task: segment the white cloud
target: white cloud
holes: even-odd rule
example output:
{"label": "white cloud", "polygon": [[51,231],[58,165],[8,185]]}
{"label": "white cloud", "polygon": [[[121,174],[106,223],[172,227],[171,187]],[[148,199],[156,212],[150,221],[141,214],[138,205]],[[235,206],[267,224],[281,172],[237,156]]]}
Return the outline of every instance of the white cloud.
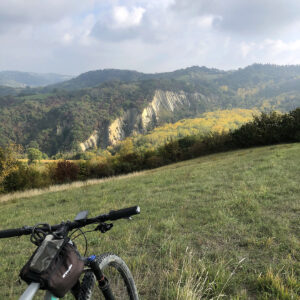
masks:
{"label": "white cloud", "polygon": [[35,24],[54,23],[64,18],[69,15],[76,14],[88,11],[93,8],[96,0],[87,0],[83,1],[79,0],[42,0],[44,1],[36,0],[0,0],[0,23],[9,26],[13,26],[19,24]]}
{"label": "white cloud", "polygon": [[65,33],[63,37],[63,43],[68,44],[71,42],[72,42],[72,41],[74,37],[69,33]]}
{"label": "white cloud", "polygon": [[207,15],[205,16],[204,16],[197,18],[197,24],[199,27],[208,29],[212,28],[214,21],[220,19],[221,17],[211,15]]}
{"label": "white cloud", "polygon": [[290,63],[300,63],[300,35],[298,31],[300,24],[300,2],[296,0],[253,0],[249,1],[233,0],[150,0],[4,0],[0,0],[0,69],[17,69],[27,71],[48,71],[74,74],[93,69],[108,67],[132,69],[149,72],[169,71],[193,65],[203,65],[225,69],[241,67],[255,62]]}
{"label": "white cloud", "polygon": [[240,46],[241,52],[243,58],[246,58],[250,52],[255,47],[255,43],[247,43],[243,41]]}
{"label": "white cloud", "polygon": [[300,4],[299,0],[228,0],[202,0],[198,1],[192,0],[176,0],[171,8],[179,14],[183,15],[187,18],[192,18],[196,16],[217,15],[222,18],[215,24],[215,28],[223,32],[230,32],[237,35],[260,36],[265,34],[272,35],[276,35],[286,28],[292,26],[299,20],[300,14]]}
{"label": "white cloud", "polygon": [[267,39],[262,43],[261,48],[262,49],[266,49],[273,52],[275,54],[280,54],[284,52],[290,52],[299,51],[300,49],[300,40],[296,40],[289,42],[285,42],[281,40],[277,40]]}
{"label": "white cloud", "polygon": [[145,9],[141,7],[133,7],[130,11],[127,7],[123,6],[117,6],[113,8],[113,19],[115,23],[114,25],[117,27],[126,27],[138,26],[141,22]]}

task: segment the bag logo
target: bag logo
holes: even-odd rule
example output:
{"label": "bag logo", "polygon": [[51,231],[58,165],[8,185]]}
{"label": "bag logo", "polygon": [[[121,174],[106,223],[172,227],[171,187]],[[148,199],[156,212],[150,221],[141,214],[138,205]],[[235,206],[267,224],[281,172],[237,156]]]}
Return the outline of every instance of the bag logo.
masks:
{"label": "bag logo", "polygon": [[62,276],[62,278],[65,278],[68,274],[70,271],[72,267],[72,263],[67,270]]}

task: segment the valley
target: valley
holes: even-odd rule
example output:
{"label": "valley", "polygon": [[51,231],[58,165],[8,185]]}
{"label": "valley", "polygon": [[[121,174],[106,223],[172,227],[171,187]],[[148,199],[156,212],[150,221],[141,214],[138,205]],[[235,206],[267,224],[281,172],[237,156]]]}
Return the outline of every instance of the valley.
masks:
{"label": "valley", "polygon": [[60,153],[74,153],[87,150],[91,147],[104,148],[113,145],[126,138],[138,134],[145,134],[159,126],[184,119],[201,117],[203,113],[236,108],[249,109],[267,112],[273,110],[284,112],[297,108],[300,104],[300,93],[299,89],[300,71],[300,66],[283,66],[255,64],[246,68],[228,72],[202,67],[193,67],[168,73],[146,74],[132,71],[114,70],[104,70],[88,72],[63,83],[42,88],[20,90],[9,95],[10,90],[4,95],[0,97],[0,147],[12,143],[20,144],[27,149],[32,143],[43,152],[50,156]]}

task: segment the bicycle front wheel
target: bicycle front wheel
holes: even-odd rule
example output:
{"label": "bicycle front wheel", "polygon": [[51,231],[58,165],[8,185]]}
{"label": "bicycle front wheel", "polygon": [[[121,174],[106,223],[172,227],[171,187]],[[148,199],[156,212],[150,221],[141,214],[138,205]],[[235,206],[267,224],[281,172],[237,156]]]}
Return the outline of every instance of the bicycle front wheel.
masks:
{"label": "bicycle front wheel", "polygon": [[[127,265],[121,258],[114,254],[107,253],[101,255],[96,258],[97,264],[98,262],[100,268],[109,282],[113,295],[116,300],[128,300],[139,300],[137,289],[135,284],[131,273]],[[81,300],[94,300],[105,299],[101,291],[96,283],[96,279],[92,271],[87,271],[82,281],[81,288],[78,299]]]}

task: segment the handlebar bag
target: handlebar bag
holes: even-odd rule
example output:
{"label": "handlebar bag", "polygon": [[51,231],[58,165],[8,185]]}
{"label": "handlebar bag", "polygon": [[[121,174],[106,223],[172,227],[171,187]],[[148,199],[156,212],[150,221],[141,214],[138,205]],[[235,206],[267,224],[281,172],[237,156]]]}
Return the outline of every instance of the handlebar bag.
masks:
{"label": "handlebar bag", "polygon": [[20,271],[20,277],[29,284],[32,282],[36,282],[40,283],[40,288],[43,289],[48,290],[56,297],[61,298],[76,285],[82,272],[84,267],[84,263],[79,254],[74,244],[68,239],[53,239],[53,236],[48,235],[41,244],[35,251],[29,260]]}

